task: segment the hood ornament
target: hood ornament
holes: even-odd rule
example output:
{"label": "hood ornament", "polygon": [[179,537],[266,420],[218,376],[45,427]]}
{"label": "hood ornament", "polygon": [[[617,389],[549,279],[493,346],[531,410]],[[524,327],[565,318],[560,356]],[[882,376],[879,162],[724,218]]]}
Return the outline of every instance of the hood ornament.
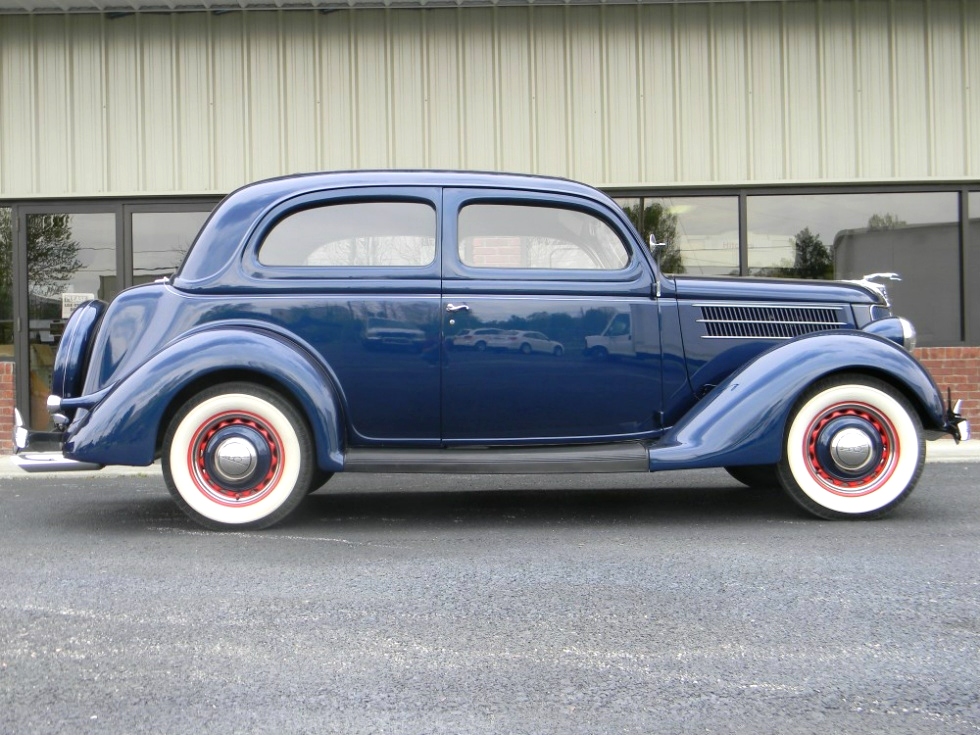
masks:
{"label": "hood ornament", "polygon": [[852,283],[863,287],[881,296],[884,301],[886,306],[890,307],[891,305],[885,285],[874,281],[877,279],[885,279],[891,281],[903,281],[898,273],[890,272],[881,272],[864,275],[861,279],[855,280],[845,280],[846,283]]}

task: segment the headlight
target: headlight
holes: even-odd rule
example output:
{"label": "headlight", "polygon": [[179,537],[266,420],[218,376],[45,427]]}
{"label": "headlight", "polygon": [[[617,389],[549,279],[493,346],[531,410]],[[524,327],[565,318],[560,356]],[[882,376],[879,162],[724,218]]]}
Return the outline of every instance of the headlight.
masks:
{"label": "headlight", "polygon": [[905,349],[911,353],[915,348],[917,338],[915,328],[907,319],[900,317],[890,317],[873,321],[863,327],[862,331],[889,339]]}

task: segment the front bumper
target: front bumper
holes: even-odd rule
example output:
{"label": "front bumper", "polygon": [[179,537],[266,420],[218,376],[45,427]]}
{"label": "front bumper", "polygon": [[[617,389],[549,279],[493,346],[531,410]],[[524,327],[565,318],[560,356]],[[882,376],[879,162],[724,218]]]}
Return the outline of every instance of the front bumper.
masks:
{"label": "front bumper", "polygon": [[20,412],[15,409],[14,443],[15,454],[11,461],[21,469],[29,473],[95,470],[103,469],[103,465],[75,460],[65,457],[60,449],[64,436],[64,431],[42,431],[30,430],[25,426]]}
{"label": "front bumper", "polygon": [[948,408],[946,416],[949,432],[957,442],[962,441],[967,441],[971,439],[971,430],[969,421],[960,414],[962,404],[962,400],[957,400],[955,404],[947,403]]}

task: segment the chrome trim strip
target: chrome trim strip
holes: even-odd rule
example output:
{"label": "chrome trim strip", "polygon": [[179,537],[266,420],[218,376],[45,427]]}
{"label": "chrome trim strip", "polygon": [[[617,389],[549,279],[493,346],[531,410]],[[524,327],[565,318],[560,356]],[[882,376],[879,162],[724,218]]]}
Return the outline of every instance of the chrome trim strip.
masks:
{"label": "chrome trim strip", "polygon": [[693,302],[692,306],[700,308],[707,307],[730,307],[771,308],[799,308],[843,311],[844,307],[839,305],[808,302],[787,302],[777,301],[773,302],[723,301],[715,301],[711,302]]}
{"label": "chrome trim strip", "polygon": [[773,320],[760,320],[742,319],[738,320],[728,319],[711,319],[703,318],[696,321],[699,323],[741,324],[778,325],[807,325],[830,326],[844,326],[848,323],[839,321],[833,322],[805,321]]}

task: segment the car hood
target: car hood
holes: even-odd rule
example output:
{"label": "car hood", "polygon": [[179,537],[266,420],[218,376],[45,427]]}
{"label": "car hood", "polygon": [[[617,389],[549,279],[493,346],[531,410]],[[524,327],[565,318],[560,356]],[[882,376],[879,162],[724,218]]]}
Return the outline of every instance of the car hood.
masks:
{"label": "car hood", "polygon": [[686,300],[729,301],[776,301],[795,302],[884,304],[881,295],[870,289],[856,283],[841,281],[822,281],[742,277],[736,278],[716,278],[685,276],[671,278],[677,298]]}

